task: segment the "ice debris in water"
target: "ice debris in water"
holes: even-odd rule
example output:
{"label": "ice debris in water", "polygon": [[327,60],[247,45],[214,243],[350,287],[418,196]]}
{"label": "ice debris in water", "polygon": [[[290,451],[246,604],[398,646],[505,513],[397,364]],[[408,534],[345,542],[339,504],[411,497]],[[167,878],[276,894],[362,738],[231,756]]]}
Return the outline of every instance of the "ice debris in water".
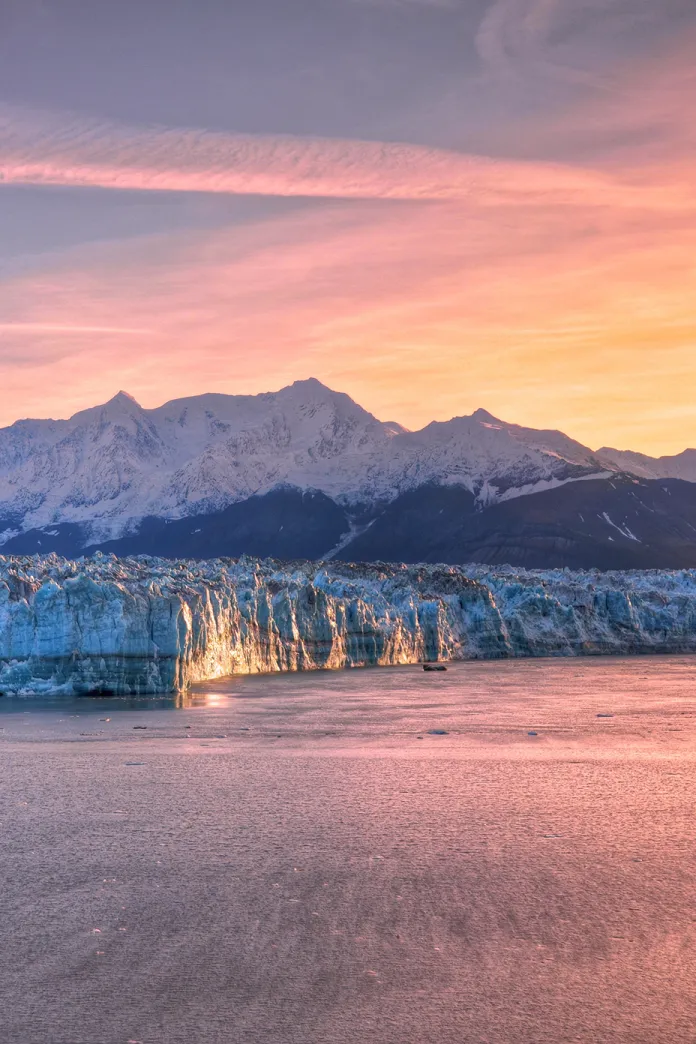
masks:
{"label": "ice debris in water", "polygon": [[177,561],[145,556],[121,559],[100,554],[74,562],[54,556],[0,557],[0,693],[125,695],[179,691],[191,684],[232,674],[495,658],[696,651],[696,571],[574,572],[563,570],[524,571],[505,567],[259,561],[253,558]]}

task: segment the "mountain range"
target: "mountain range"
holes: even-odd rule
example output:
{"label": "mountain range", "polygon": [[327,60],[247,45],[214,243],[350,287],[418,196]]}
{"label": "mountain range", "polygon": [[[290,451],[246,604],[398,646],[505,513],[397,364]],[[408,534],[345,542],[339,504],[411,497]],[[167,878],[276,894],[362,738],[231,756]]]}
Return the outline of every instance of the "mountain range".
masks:
{"label": "mountain range", "polygon": [[312,379],[254,397],[210,394],[174,400],[156,409],[144,409],[126,392],[66,420],[22,420],[0,431],[0,549],[5,555],[55,551],[72,557],[98,550],[189,557],[250,554],[286,558],[506,563],[526,567],[673,568],[696,566],[696,449],[661,459],[605,447],[595,452],[558,431],[530,429],[507,423],[482,410],[410,432],[397,423],[380,421],[348,397]]}

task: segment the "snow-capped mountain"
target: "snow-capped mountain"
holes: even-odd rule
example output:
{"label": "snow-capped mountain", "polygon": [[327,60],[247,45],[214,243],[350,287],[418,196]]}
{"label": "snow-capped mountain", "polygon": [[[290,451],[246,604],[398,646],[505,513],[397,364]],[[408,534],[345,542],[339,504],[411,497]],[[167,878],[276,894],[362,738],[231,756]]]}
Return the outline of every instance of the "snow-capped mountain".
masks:
{"label": "snow-capped mountain", "polygon": [[108,402],[61,421],[24,420],[0,431],[0,543],[5,554],[55,551],[72,556],[97,546],[117,553],[204,557],[245,553],[291,558],[331,557],[417,561],[482,561],[536,566],[561,565],[687,566],[696,564],[696,451],[661,459],[607,449],[595,452],[556,431],[540,431],[506,423],[483,410],[411,433],[395,423],[382,423],[348,397],[310,378],[275,392],[253,396],[205,395],[175,400],[148,411],[123,391]]}
{"label": "snow-capped mountain", "polygon": [[674,478],[696,483],[696,449],[687,449],[680,454],[655,458],[632,451],[621,451],[609,448],[603,448],[597,451],[597,457],[609,468],[614,468],[648,479]]}
{"label": "snow-capped mountain", "polygon": [[591,451],[557,432],[538,432],[501,422],[483,411],[444,423],[434,423],[419,432],[408,432],[397,424],[381,422],[350,399],[310,378],[275,392],[253,396],[205,395],[175,400],[153,410],[144,409],[123,391],[106,404],[85,410],[64,421],[22,420],[0,431],[0,516],[8,533],[69,522],[99,523],[102,533],[122,533],[133,520],[148,516],[178,518],[217,510],[283,485],[321,491],[343,505],[383,503],[426,482],[464,485],[484,503],[553,486],[573,478],[600,474],[605,468]]}
{"label": "snow-capped mountain", "polygon": [[[359,473],[361,459],[372,454],[401,429],[381,423],[343,394],[333,393],[315,381],[305,381],[271,394],[255,396],[205,395],[172,401],[157,409],[145,410],[130,396],[122,391],[106,404],[83,411],[65,421],[22,421],[0,431],[0,516],[22,530],[64,522],[109,521],[116,533],[130,519],[150,515],[177,517],[220,508],[281,484],[326,486],[342,493],[341,462],[355,460],[353,471]],[[347,485],[352,493],[356,475]]]}

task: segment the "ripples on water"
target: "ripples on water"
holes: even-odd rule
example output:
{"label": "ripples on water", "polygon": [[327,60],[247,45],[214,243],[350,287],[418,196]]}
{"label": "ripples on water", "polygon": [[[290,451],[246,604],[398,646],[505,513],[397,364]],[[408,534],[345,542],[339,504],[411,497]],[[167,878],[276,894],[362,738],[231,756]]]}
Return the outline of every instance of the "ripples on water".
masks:
{"label": "ripples on water", "polygon": [[120,1044],[128,1041],[257,1044],[420,1044],[608,1042],[623,1044],[693,1044],[696,1040],[694,826],[695,662],[694,658],[458,664],[442,675],[411,668],[231,679],[202,687],[180,700],[0,700],[0,760],[3,843],[0,849],[5,943],[0,954],[3,1040],[19,1044]]}

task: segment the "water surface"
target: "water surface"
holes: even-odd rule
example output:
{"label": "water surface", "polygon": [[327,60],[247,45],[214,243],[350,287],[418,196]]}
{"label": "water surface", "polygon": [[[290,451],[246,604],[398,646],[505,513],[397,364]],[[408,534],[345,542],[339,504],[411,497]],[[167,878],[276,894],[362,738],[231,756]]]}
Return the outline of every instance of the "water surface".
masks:
{"label": "water surface", "polygon": [[231,679],[198,688],[183,700],[0,700],[0,785],[4,943],[0,956],[3,1039],[16,1044],[219,1044],[405,1044],[615,1042],[619,1044],[692,1044],[696,1039],[696,910],[694,796],[696,753],[696,662],[695,658],[538,661],[454,665],[445,675],[406,668]]}

